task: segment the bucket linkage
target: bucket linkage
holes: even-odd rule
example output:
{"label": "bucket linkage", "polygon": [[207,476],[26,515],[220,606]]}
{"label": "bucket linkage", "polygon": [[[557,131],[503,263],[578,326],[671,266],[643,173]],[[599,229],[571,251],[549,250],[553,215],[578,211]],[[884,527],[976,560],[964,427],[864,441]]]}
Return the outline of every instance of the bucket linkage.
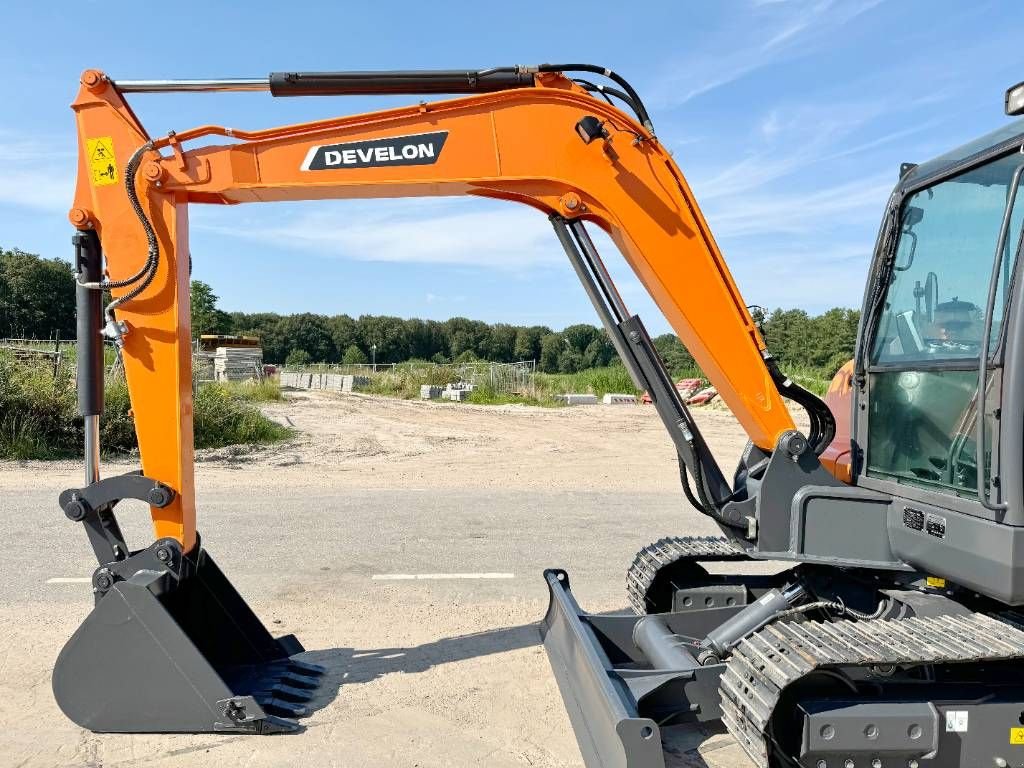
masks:
{"label": "bucket linkage", "polygon": [[112,509],[121,499],[138,499],[159,508],[172,502],[175,491],[138,473],[110,477],[61,494],[60,504],[67,517],[84,525],[100,565],[91,578],[96,606],[60,652],[53,674],[53,690],[60,708],[73,722],[95,732],[232,732],[262,734],[296,731],[302,727],[293,719],[305,715],[325,668],[292,658],[305,650],[293,635],[273,638],[200,544],[185,553],[176,539],[163,538],[140,550],[129,552]]}

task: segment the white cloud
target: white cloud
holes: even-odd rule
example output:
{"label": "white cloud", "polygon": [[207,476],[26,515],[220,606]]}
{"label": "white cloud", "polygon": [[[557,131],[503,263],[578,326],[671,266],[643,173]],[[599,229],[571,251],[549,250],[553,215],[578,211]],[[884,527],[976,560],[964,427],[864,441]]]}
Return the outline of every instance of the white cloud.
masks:
{"label": "white cloud", "polygon": [[753,235],[792,235],[813,233],[824,241],[837,225],[849,226],[881,219],[885,203],[895,183],[894,174],[887,173],[849,182],[828,188],[795,193],[747,196],[705,209],[705,214],[713,231],[719,239],[745,237]]}
{"label": "white cloud", "polygon": [[493,203],[482,208],[479,203],[462,200],[375,201],[370,205],[359,203],[303,204],[298,212],[267,220],[249,220],[241,225],[223,225],[205,215],[193,224],[197,228],[293,249],[312,250],[324,255],[355,260],[460,265],[514,271],[529,266],[564,263],[564,257],[544,216],[525,207]]}
{"label": "white cloud", "polygon": [[75,167],[75,153],[61,148],[63,144],[55,138],[51,143],[0,129],[0,163],[4,169],[0,177],[0,203],[48,211],[67,211],[73,203]]}
{"label": "white cloud", "polygon": [[702,34],[701,43],[685,56],[670,61],[651,89],[650,103],[664,106],[678,106],[783,59],[806,55],[817,50],[829,34],[881,3],[884,0],[793,0],[789,2],[762,1],[747,8],[741,16],[727,15],[719,29]]}

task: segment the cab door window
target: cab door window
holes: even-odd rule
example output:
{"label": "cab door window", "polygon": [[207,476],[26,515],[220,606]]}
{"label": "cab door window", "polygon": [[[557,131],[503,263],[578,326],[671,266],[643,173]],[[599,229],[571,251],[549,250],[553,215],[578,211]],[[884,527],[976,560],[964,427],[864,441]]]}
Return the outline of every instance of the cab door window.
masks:
{"label": "cab door window", "polygon": [[[1024,158],[1017,152],[912,194],[902,205],[894,267],[869,361],[870,406],[866,464],[867,474],[967,495],[976,494],[978,467],[975,436],[979,355],[995,348],[999,337],[1024,215],[1024,201],[1014,206],[1000,270],[990,339],[982,339],[990,277],[1012,177]],[[986,388],[988,397],[998,398],[998,370],[994,370]],[[983,451],[982,471],[988,471],[991,445]],[[994,433],[993,425],[986,424],[987,443]]]}

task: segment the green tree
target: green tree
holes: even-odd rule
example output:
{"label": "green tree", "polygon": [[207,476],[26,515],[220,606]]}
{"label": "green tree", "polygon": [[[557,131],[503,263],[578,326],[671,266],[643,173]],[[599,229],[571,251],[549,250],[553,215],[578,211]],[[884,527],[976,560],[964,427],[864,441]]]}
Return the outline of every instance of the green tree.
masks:
{"label": "green tree", "polygon": [[541,350],[539,362],[539,367],[542,372],[554,373],[559,371],[559,361],[564,345],[560,334],[554,333],[550,333],[542,337],[541,342]]}
{"label": "green tree", "polygon": [[345,349],[341,359],[341,363],[348,365],[362,365],[369,362],[366,354],[356,345],[352,344]]}
{"label": "green tree", "polygon": [[71,265],[59,259],[47,259],[16,249],[8,251],[0,249],[0,337],[50,338],[56,336],[71,339],[75,334],[75,280]]}
{"label": "green tree", "polygon": [[654,338],[652,342],[656,350],[664,362],[666,367],[673,376],[692,375],[697,368],[696,364],[693,358],[683,345],[675,334],[667,333]]}
{"label": "green tree", "polygon": [[192,279],[190,287],[191,317],[191,327],[193,339],[205,334],[219,334],[228,332],[231,325],[231,317],[217,307],[218,297],[213,291],[210,285],[202,281]]}
{"label": "green tree", "polygon": [[277,326],[277,331],[283,338],[283,342],[287,349],[286,360],[293,350],[301,349],[306,352],[310,360],[317,363],[338,361],[326,316],[310,313],[284,316]]}
{"label": "green tree", "polygon": [[311,359],[309,353],[305,350],[297,347],[289,352],[285,361],[285,365],[289,367],[300,367],[311,363]]}
{"label": "green tree", "polygon": [[516,331],[516,335],[513,350],[513,360],[539,360],[541,356],[541,343],[544,336],[552,333],[549,328],[542,326],[533,326],[529,327],[519,327]]}

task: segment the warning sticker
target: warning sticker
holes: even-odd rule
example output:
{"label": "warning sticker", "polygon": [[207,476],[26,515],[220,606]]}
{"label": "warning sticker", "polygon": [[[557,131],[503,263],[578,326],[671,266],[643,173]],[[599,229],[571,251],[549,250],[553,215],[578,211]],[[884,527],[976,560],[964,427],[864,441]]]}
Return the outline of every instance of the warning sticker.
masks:
{"label": "warning sticker", "polygon": [[1010,732],[1009,743],[1012,745],[1024,745],[1024,727],[1011,727]]}
{"label": "warning sticker", "polygon": [[968,731],[969,715],[968,711],[964,710],[951,710],[945,712],[946,718],[946,732],[966,733]]}
{"label": "warning sticker", "polygon": [[108,136],[91,139],[87,139],[87,150],[92,182],[95,187],[117,183],[118,179],[118,172],[115,155],[114,155],[112,138]]}

